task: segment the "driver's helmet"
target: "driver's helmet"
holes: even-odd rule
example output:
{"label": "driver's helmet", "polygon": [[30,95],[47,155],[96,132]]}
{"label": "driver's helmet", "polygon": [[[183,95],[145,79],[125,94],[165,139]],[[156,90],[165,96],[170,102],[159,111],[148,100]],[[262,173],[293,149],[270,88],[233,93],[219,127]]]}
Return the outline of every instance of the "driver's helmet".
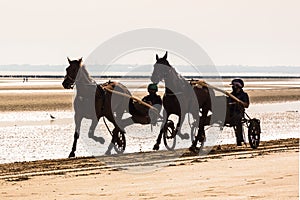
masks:
{"label": "driver's helmet", "polygon": [[158,90],[157,84],[153,83],[151,83],[150,85],[149,83],[147,90],[148,88],[148,92],[151,90],[157,92]]}
{"label": "driver's helmet", "polygon": [[245,87],[244,86],[244,83],[242,79],[234,79],[232,80],[230,85],[235,85],[241,88]]}

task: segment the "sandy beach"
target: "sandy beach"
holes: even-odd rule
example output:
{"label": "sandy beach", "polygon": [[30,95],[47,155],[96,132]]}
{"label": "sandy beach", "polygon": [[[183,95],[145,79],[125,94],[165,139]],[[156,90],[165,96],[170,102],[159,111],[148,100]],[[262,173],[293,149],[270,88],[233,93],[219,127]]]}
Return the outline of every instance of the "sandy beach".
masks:
{"label": "sandy beach", "polygon": [[[1,0],[0,72],[0,200],[166,200],[299,200],[300,128],[300,0],[280,1],[269,0],[183,1],[164,0],[157,2],[148,0],[112,1],[97,0],[81,1],[58,1],[42,0],[13,1]],[[153,90],[162,98],[154,97]]]}
{"label": "sandy beach", "polygon": [[167,166],[149,172],[139,173],[135,173],[125,170],[111,169],[64,173],[53,175],[13,178],[4,180],[0,180],[0,193],[1,199],[299,199],[299,149],[293,150],[282,150],[275,152],[270,152],[252,153],[241,155],[220,156],[208,158],[194,158],[188,161],[173,162]]}
{"label": "sandy beach", "polygon": [[[283,142],[276,140],[272,143],[262,142],[257,152],[248,147],[238,148],[234,145],[216,146],[218,156],[205,158],[193,155],[185,155],[191,160],[174,160],[168,162],[154,170],[143,173],[132,173],[136,168],[128,167],[128,169],[115,168],[103,161],[110,158],[102,158],[103,162],[91,158],[87,160],[69,159],[47,160],[0,164],[0,199],[145,199],[299,199],[299,139],[287,139]],[[34,111],[46,112],[53,111],[59,112],[63,117],[63,112],[71,113],[72,109],[72,100],[75,93],[63,89],[58,80],[53,83],[45,84],[0,84],[0,109],[2,113],[24,113]],[[252,104],[262,104],[267,103],[270,107],[274,103],[295,102],[300,101],[300,91],[299,80],[293,80],[285,85],[282,80],[266,80],[249,80],[249,87],[244,89],[249,94]],[[270,119],[264,119],[264,123],[272,125],[271,122],[275,120],[281,121],[283,125],[298,115],[298,109],[283,113],[287,114],[287,118],[278,112],[278,120],[273,113],[269,115],[261,115],[265,118],[270,116]],[[141,153],[125,154],[125,164],[140,157],[143,159],[149,157],[155,160],[158,154],[165,156],[169,154],[163,151],[155,152],[149,152]],[[26,173],[49,172],[56,170],[65,170],[67,169],[77,169],[74,171],[60,172],[55,175],[51,173],[42,175],[21,175]],[[14,131],[18,132],[26,130],[26,120],[19,125],[10,120]],[[42,123],[46,123],[54,127],[58,125],[67,123],[72,124],[72,119],[65,121],[55,122],[38,121],[36,127]],[[134,96],[141,97],[147,94],[140,90],[134,90],[132,85],[131,90]],[[59,135],[61,130],[55,127],[53,134]],[[98,170],[83,169],[87,167],[96,167],[100,166]],[[9,125],[1,124],[7,131],[11,130]],[[61,148],[55,140],[52,148]],[[264,149],[270,149],[276,147],[277,151],[269,150],[265,152]],[[70,133],[70,139],[69,143],[71,146],[72,133]],[[70,146],[67,146],[65,151],[69,152]],[[1,130],[2,140],[5,133]],[[298,130],[296,122],[292,124]],[[41,132],[46,135],[48,129]],[[34,149],[31,153],[39,154]],[[264,135],[268,131],[266,126]],[[56,136],[49,136],[48,140]],[[280,126],[277,130],[283,130]],[[155,164],[149,164],[155,168]],[[64,167],[64,163],[69,167]]]}

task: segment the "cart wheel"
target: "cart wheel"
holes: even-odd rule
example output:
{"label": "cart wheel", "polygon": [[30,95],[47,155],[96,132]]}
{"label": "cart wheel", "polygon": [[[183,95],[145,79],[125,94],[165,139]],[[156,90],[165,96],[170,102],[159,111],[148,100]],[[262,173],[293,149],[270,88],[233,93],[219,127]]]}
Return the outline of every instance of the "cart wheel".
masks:
{"label": "cart wheel", "polygon": [[249,123],[250,123],[248,129],[248,137],[249,143],[251,147],[251,148],[255,149],[259,146],[260,138],[261,129],[260,128],[260,121],[257,119],[251,119]]}
{"label": "cart wheel", "polygon": [[166,124],[163,131],[163,138],[165,146],[168,150],[174,150],[176,143],[176,136],[175,129],[173,121],[169,120]]}
{"label": "cart wheel", "polygon": [[125,132],[123,132],[119,131],[117,134],[117,136],[116,140],[114,144],[114,148],[115,150],[118,154],[122,154],[125,150],[126,144]]}
{"label": "cart wheel", "polygon": [[[193,124],[191,128],[191,139],[192,143],[196,140],[196,136],[198,133],[198,127]],[[204,146],[205,138],[201,143],[200,141],[200,146],[197,145],[196,148],[197,151],[201,152]]]}

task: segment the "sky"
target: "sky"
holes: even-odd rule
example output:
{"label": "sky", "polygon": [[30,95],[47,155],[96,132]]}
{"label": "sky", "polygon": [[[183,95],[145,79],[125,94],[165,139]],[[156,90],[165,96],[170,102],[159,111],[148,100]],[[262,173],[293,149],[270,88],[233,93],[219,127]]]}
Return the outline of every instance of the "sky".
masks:
{"label": "sky", "polygon": [[85,58],[100,44],[114,36],[124,32],[142,28],[158,28],[171,30],[183,34],[198,43],[207,53],[216,65],[239,65],[274,66],[283,65],[300,66],[300,0],[294,0],[190,0],[185,1],[169,0],[160,1],[148,0],[112,0],[108,1],[96,0],[25,0],[0,0],[0,54],[1,58],[0,65],[7,64],[67,64],[66,57],[75,58],[81,57]]}

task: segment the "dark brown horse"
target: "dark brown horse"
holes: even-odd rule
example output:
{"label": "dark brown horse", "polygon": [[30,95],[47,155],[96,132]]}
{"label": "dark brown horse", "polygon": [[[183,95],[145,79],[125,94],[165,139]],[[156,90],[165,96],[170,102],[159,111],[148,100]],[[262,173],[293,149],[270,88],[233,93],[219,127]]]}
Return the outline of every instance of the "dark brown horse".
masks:
{"label": "dark brown horse", "polygon": [[[174,114],[178,116],[178,122],[175,131],[176,134],[182,137],[180,133],[181,126],[185,116],[187,113],[191,113],[194,119],[199,119],[198,132],[197,136],[194,141],[192,146],[196,147],[198,141],[203,143],[205,139],[205,133],[204,128],[207,117],[208,111],[211,110],[211,100],[208,88],[206,87],[194,87],[179,74],[176,71],[169,63],[167,60],[167,51],[164,56],[165,57],[160,58],[156,54],[156,62],[154,65],[154,69],[152,73],[151,80],[152,82],[157,83],[164,80],[165,84],[165,93],[163,97],[163,106],[165,111],[163,114],[164,121],[167,122],[170,115]],[[154,144],[153,150],[158,150],[160,145],[164,127],[166,125],[163,123],[155,145]],[[201,108],[202,109],[201,113],[202,115],[200,118],[199,113]]]}
{"label": "dark brown horse", "polygon": [[69,157],[75,157],[76,145],[80,134],[80,130],[81,122],[83,118],[90,119],[92,120],[88,135],[89,137],[102,144],[105,142],[103,138],[95,136],[94,132],[100,118],[103,117],[107,118],[114,126],[112,140],[106,153],[109,154],[113,146],[117,141],[117,134],[124,131],[117,123],[118,120],[121,120],[123,114],[128,108],[129,99],[123,96],[111,95],[113,94],[103,89],[106,88],[126,94],[130,95],[129,90],[123,85],[119,83],[115,82],[109,82],[102,84],[98,85],[89,75],[85,67],[82,63],[82,58],[78,60],[72,60],[72,61],[68,58],[69,65],[66,69],[66,74],[64,80],[62,84],[65,89],[71,89],[76,85],[76,95],[74,101],[74,106],[75,114],[74,118],[75,122],[75,129],[74,140],[72,150],[69,155]]}

